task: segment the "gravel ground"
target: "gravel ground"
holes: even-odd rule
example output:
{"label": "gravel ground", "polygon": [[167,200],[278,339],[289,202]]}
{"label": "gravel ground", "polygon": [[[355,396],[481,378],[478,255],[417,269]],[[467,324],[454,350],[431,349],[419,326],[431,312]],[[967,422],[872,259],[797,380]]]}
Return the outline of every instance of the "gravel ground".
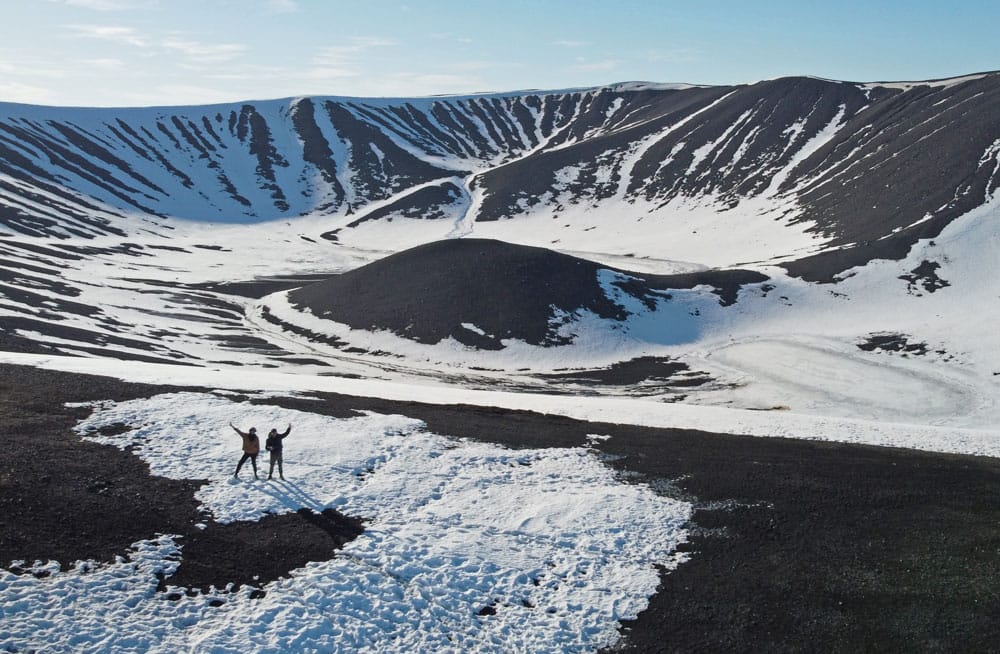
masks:
{"label": "gravel ground", "polygon": [[[656,652],[731,651],[903,651],[996,652],[1000,627],[1000,460],[893,449],[589,423],[541,414],[471,406],[439,406],[322,394],[320,400],[270,399],[266,402],[344,417],[362,409],[399,413],[424,420],[433,432],[520,447],[560,447],[585,445],[587,433],[612,436],[596,445],[625,478],[695,502],[689,561],[662,578],[661,588],[638,619],[623,625],[624,641],[615,651]],[[311,560],[326,560],[364,528],[361,519],[331,512],[269,516],[258,523],[193,526],[205,520],[192,496],[200,483],[151,477],[147,465],[127,452],[80,440],[71,429],[88,410],[65,407],[65,402],[143,397],[176,389],[14,366],[0,366],[0,428],[5,456],[0,459],[0,563],[53,559],[65,563],[84,558],[109,560],[126,551],[132,542],[161,533],[178,533],[186,547],[182,566],[166,583],[187,588],[266,583]]]}

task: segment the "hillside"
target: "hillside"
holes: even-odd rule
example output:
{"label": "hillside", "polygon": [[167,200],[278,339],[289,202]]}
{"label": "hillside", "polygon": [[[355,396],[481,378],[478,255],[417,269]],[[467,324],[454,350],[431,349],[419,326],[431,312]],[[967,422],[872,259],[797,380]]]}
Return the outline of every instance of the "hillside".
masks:
{"label": "hillside", "polygon": [[[644,275],[640,277],[546,249],[513,245],[491,240],[467,238],[437,242],[405,251],[331,278],[289,292],[288,301],[298,309],[363,330],[387,330],[418,342],[434,344],[450,337],[465,345],[486,349],[502,349],[504,340],[513,339],[535,345],[569,344],[573,337],[559,333],[559,328],[584,313],[622,324],[631,314],[625,305],[636,304],[653,311],[661,299],[667,301],[671,289],[688,288],[712,282],[712,274],[698,273],[669,276]],[[742,282],[763,282],[767,277],[743,271]],[[741,278],[737,273],[726,287],[734,297]],[[625,296],[616,303],[615,295]]]}
{"label": "hillside", "polygon": [[[411,245],[467,234],[564,249],[696,262],[717,267],[780,259],[794,275],[820,281],[876,257],[900,258],[920,238],[933,238],[953,219],[984,203],[997,188],[999,74],[989,73],[948,80],[903,84],[863,84],[790,77],[732,88],[627,84],[581,90],[417,99],[300,98],[228,105],[134,109],[79,109],[0,104],[0,223],[15,234],[94,237],[104,234],[169,233],[177,219],[247,223],[308,216],[320,217],[326,239],[369,248],[391,231]],[[641,238],[649,232],[674,235],[670,240]]]}
{"label": "hillside", "polygon": [[[700,403],[846,413],[868,406],[873,416],[930,420],[989,423],[1000,342],[988,322],[962,319],[994,302],[989,272],[996,269],[997,91],[1000,75],[991,73],[930,82],[863,84],[793,77],[734,87],[622,84],[594,89],[415,99],[303,98],[204,107],[89,109],[3,105],[0,114],[0,180],[2,339],[5,349],[215,366],[270,367],[309,374],[383,375],[550,392],[638,393]],[[644,367],[683,366],[706,383],[685,393],[643,374],[625,386],[584,383],[614,366]],[[900,343],[900,353],[879,343]]]}
{"label": "hillside", "polygon": [[[206,106],[95,109],[0,104],[0,431],[7,454],[0,480],[0,650],[289,651],[640,651],[870,649],[988,651],[996,639],[998,465],[1000,448],[1000,72],[921,82],[859,83],[796,77],[728,87],[626,83],[597,88],[424,98],[306,97]],[[285,481],[232,474],[242,446],[232,427],[292,428],[285,450]]]}

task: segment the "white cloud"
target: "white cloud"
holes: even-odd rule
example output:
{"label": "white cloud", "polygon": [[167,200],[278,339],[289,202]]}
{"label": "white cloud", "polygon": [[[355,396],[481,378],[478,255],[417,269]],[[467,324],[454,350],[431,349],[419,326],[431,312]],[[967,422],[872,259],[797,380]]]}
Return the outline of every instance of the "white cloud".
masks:
{"label": "white cloud", "polygon": [[363,72],[359,63],[362,57],[371,50],[396,45],[393,41],[377,37],[355,37],[350,39],[344,44],[324,47],[314,56],[311,67],[297,74],[296,77],[311,80],[324,80],[358,76]]}
{"label": "white cloud", "polygon": [[350,94],[369,97],[421,97],[435,95],[465,94],[491,91],[496,89],[486,88],[486,82],[476,75],[454,74],[445,72],[420,74],[409,72],[400,72],[395,74],[362,77],[355,81],[356,85],[350,90]]}
{"label": "white cloud", "polygon": [[483,91],[481,87],[483,83],[481,78],[464,75],[443,73],[415,75],[411,77],[413,90],[422,95],[426,95],[430,93],[465,93]]}
{"label": "white cloud", "polygon": [[502,65],[497,63],[486,60],[463,60],[452,63],[448,63],[445,67],[449,70],[460,72],[471,72],[482,71],[496,68]]}
{"label": "white cloud", "polygon": [[11,82],[16,78],[27,80],[29,84],[37,82],[40,78],[44,78],[60,80],[65,78],[74,62],[65,60],[54,61],[50,58],[42,58],[28,55],[11,59],[0,59],[0,74],[6,78],[0,81]]}
{"label": "white cloud", "polygon": [[247,45],[235,43],[206,43],[176,38],[168,38],[160,44],[165,48],[179,52],[189,57],[205,61],[218,62],[229,61],[236,58],[248,51]]}
{"label": "white cloud", "polygon": [[137,9],[149,5],[148,0],[49,0],[52,2],[63,5],[104,12]]}
{"label": "white cloud", "polygon": [[47,104],[53,101],[54,95],[52,91],[46,88],[14,82],[0,82],[0,100],[10,102],[15,102],[33,104]]}
{"label": "white cloud", "polygon": [[310,80],[317,80],[338,79],[348,77],[355,77],[361,74],[359,70],[347,67],[327,66],[317,66],[305,70],[295,76],[301,79]]}
{"label": "white cloud", "polygon": [[666,51],[660,50],[652,50],[647,53],[647,60],[653,62],[685,63],[695,61],[700,59],[701,52],[693,48],[677,47]]}
{"label": "white cloud", "polygon": [[196,85],[180,84],[162,84],[148,90],[144,89],[137,92],[124,92],[120,96],[128,104],[133,106],[140,105],[150,106],[159,105],[171,106],[176,105],[205,104],[212,104],[237,101],[241,99],[230,92],[213,87]]}
{"label": "white cloud", "polygon": [[79,61],[79,63],[85,66],[105,70],[121,70],[125,68],[125,63],[123,60],[115,58],[95,58],[93,59],[84,59]]}
{"label": "white cloud", "polygon": [[299,11],[300,9],[299,3],[295,0],[267,0],[267,7],[270,12],[275,13],[293,13]]}
{"label": "white cloud", "polygon": [[208,73],[203,77],[206,79],[221,81],[232,81],[245,82],[261,78],[248,72],[224,72],[222,73]]}
{"label": "white cloud", "polygon": [[127,44],[137,47],[146,47],[150,45],[149,39],[137,32],[134,28],[125,26],[115,25],[73,24],[64,26],[80,37],[89,38]]}
{"label": "white cloud", "polygon": [[321,50],[314,59],[314,63],[320,66],[340,66],[357,60],[362,54],[371,49],[396,45],[393,41],[377,37],[352,37],[346,44],[326,47]]}
{"label": "white cloud", "polygon": [[154,46],[171,51],[178,52],[190,58],[211,62],[225,62],[236,58],[248,51],[247,45],[236,43],[206,43],[175,36],[168,37],[158,41],[138,32],[135,28],[119,25],[79,24],[64,25],[78,37],[95,39],[134,46],[146,49],[155,49]]}
{"label": "white cloud", "polygon": [[620,65],[621,61],[613,59],[608,59],[601,61],[596,61],[592,62],[581,60],[575,65],[571,66],[570,70],[577,72],[606,72],[614,70]]}

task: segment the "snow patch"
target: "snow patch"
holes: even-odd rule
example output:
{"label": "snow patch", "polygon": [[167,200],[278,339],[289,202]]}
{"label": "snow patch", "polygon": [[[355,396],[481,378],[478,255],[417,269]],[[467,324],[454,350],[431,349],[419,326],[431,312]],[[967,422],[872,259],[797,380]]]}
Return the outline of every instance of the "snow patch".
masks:
{"label": "snow patch", "polygon": [[[124,436],[87,438],[123,448],[130,442],[156,475],[211,479],[197,497],[218,520],[254,520],[266,513],[329,508],[371,520],[365,532],[328,561],[311,563],[264,587],[266,597],[251,600],[248,589],[224,596],[224,604],[213,607],[202,594],[171,601],[155,592],[157,571],[169,574],[177,564],[177,546],[168,535],[137,543],[129,555],[110,565],[82,564],[42,579],[0,571],[0,592],[6,627],[0,646],[65,651],[99,648],[171,652],[189,649],[272,652],[294,650],[408,652],[522,651],[551,652],[594,650],[617,641],[619,621],[636,617],[659,584],[657,564],[671,570],[684,559],[673,551],[684,538],[691,505],[659,496],[644,485],[623,483],[586,448],[514,450],[472,441],[450,439],[425,431],[421,422],[406,417],[373,414],[342,420],[271,406],[235,402],[206,393],[178,393],[119,403],[100,403],[76,431],[88,435],[101,426],[123,422],[137,428]],[[233,482],[227,478],[240,448],[228,422],[243,426],[294,425],[286,444],[285,471],[291,482]]]}

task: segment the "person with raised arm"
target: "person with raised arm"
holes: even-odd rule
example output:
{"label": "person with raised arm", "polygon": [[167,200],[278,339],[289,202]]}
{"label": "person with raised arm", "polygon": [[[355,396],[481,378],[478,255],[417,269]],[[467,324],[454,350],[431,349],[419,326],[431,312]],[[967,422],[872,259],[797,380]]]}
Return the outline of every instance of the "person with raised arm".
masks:
{"label": "person with raised arm", "polygon": [[281,480],[285,479],[283,475],[283,440],[289,435],[291,428],[290,423],[284,432],[279,434],[276,429],[272,428],[267,437],[265,444],[265,448],[270,454],[270,463],[268,477],[268,481],[272,479],[275,463],[277,463],[279,472],[279,476]]}
{"label": "person with raised arm", "polygon": [[260,448],[260,444],[255,427],[251,427],[248,432],[243,432],[230,423],[230,427],[236,431],[243,439],[243,454],[237,465],[233,478],[239,478],[240,471],[245,462],[250,459],[254,473],[254,478],[259,479],[257,472],[257,465],[256,461]]}

